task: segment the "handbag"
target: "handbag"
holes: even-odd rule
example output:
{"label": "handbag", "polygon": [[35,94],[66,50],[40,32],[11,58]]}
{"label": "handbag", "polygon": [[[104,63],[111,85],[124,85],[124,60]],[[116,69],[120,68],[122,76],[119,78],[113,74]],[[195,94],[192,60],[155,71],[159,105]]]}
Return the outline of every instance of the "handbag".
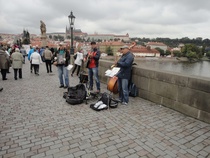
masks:
{"label": "handbag", "polygon": [[75,54],[74,57],[75,60],[77,58],[77,54]]}

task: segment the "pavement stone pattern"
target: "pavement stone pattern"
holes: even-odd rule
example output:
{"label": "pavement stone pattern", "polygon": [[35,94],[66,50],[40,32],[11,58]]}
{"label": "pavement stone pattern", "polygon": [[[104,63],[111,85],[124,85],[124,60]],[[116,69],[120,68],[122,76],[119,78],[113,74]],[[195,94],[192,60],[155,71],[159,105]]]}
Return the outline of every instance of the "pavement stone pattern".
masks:
{"label": "pavement stone pattern", "polygon": [[[87,104],[82,104],[73,106],[65,102],[63,98],[63,93],[66,89],[60,89],[57,74],[57,69],[53,65],[53,74],[47,74],[44,62],[40,67],[40,75],[31,74],[29,70],[29,61],[23,67],[23,79],[14,80],[12,67],[10,69],[11,73],[7,75],[8,80],[4,81],[0,80],[0,87],[5,88],[0,94],[0,158],[73,158],[75,157],[86,158],[173,158],[177,157],[184,158],[210,158],[210,124],[208,124],[182,114],[173,110],[140,98],[130,98],[129,106],[118,105],[117,109],[110,109],[98,112],[91,110],[88,105],[95,100],[89,100]],[[79,81],[78,76],[71,77],[70,78],[70,86],[78,85]],[[102,88],[101,92],[107,92],[106,88],[106,84],[102,84]]]}

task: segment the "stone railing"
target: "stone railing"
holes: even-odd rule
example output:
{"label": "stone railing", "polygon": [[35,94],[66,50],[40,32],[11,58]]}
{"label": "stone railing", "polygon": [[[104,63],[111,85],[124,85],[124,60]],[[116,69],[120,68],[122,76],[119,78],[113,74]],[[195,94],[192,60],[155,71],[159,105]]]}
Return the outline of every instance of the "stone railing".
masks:
{"label": "stone railing", "polygon": [[[187,115],[205,122],[210,123],[210,78],[207,78],[183,75],[179,73],[175,73],[162,71],[143,68],[138,67],[134,66],[132,75],[133,81],[139,89],[139,97],[173,109]],[[106,70],[109,69],[112,64],[110,61],[100,60],[99,72],[100,80],[105,83],[107,82],[107,77],[104,75]]]}

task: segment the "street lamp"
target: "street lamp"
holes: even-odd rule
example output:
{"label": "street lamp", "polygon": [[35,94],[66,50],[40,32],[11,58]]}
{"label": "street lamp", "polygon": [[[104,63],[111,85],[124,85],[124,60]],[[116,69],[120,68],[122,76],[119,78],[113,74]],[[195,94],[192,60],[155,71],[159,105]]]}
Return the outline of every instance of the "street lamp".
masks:
{"label": "street lamp", "polygon": [[73,14],[72,10],[70,14],[68,17],[71,30],[71,43],[70,54],[74,54],[73,40],[73,31],[75,16]]}

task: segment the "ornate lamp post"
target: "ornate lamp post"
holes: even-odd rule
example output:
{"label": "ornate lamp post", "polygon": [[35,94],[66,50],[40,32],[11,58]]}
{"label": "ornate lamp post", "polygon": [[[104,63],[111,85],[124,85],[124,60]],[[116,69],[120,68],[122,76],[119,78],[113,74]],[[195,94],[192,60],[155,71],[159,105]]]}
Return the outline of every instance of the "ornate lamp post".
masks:
{"label": "ornate lamp post", "polygon": [[75,16],[73,14],[72,10],[70,14],[68,17],[71,30],[71,41],[70,54],[74,54],[73,40],[73,31]]}

